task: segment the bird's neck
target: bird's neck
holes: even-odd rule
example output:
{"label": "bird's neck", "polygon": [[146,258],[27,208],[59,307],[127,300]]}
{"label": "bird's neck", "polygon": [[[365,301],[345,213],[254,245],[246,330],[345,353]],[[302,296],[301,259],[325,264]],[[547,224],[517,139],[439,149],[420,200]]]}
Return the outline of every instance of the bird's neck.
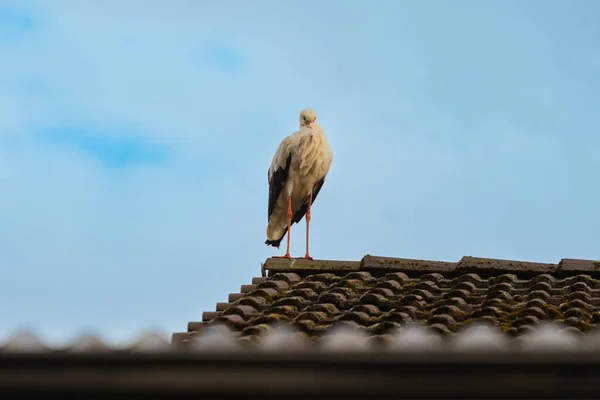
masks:
{"label": "bird's neck", "polygon": [[315,131],[322,132],[322,130],[320,126],[317,122],[314,122],[307,125],[302,125],[301,124],[300,129],[307,129]]}

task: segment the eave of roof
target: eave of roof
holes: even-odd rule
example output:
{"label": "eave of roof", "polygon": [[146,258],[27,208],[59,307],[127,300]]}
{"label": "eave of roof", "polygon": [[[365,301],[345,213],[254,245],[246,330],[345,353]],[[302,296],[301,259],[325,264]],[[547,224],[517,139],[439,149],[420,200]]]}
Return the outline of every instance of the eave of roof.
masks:
{"label": "eave of roof", "polygon": [[201,395],[223,397],[230,395],[252,396],[259,395],[263,398],[453,398],[457,397],[482,398],[593,398],[597,389],[597,372],[600,365],[600,355],[575,353],[526,354],[450,353],[407,354],[346,352],[338,353],[304,352],[230,352],[111,353],[81,354],[51,353],[21,354],[0,354],[0,395],[9,398],[17,394],[47,398],[52,395],[65,399],[102,395],[136,396],[144,395],[148,398],[184,398]]}

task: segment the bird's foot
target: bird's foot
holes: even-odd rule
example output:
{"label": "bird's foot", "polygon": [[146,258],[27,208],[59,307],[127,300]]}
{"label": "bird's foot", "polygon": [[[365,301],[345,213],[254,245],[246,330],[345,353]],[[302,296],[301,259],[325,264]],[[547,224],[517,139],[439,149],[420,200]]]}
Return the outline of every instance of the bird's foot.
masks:
{"label": "bird's foot", "polygon": [[283,256],[272,256],[272,258],[285,258],[290,259],[292,258],[290,254],[288,253]]}
{"label": "bird's foot", "polygon": [[313,258],[307,253],[304,257],[304,259],[311,260],[313,260]]}

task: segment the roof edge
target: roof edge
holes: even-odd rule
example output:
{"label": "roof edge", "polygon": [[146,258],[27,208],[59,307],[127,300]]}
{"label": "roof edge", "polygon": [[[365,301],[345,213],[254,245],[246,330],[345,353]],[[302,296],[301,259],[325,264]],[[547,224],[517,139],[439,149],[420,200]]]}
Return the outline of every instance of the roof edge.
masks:
{"label": "roof edge", "polygon": [[328,260],[315,259],[311,260],[302,258],[293,259],[279,258],[268,258],[263,265],[263,269],[264,269],[270,272],[275,272],[316,271],[328,272],[331,271],[345,271],[350,272],[359,270],[361,266],[361,261]]}
{"label": "roof edge", "polygon": [[562,258],[558,263],[546,263],[527,261],[487,258],[468,256],[464,256],[457,262],[378,256],[367,254],[359,261],[314,259],[294,258],[290,259],[270,257],[262,265],[262,269],[271,274],[281,272],[303,272],[308,273],[327,272],[379,271],[415,273],[424,273],[435,272],[442,273],[465,272],[476,272],[497,274],[510,273],[556,274],[567,275],[574,273],[587,273],[595,275],[600,274],[600,261],[583,259]]}

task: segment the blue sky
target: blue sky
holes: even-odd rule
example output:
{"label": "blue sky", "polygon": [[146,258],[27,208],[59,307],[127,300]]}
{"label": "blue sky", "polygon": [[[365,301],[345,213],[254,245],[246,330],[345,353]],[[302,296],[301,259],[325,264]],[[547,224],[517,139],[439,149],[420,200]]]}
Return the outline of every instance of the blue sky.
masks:
{"label": "blue sky", "polygon": [[[91,330],[115,341],[128,339],[145,329],[179,332],[260,273],[260,262],[279,251],[264,246],[268,197],[266,175],[274,151],[282,138],[297,129],[299,110],[314,107],[336,153],[329,178],[313,210],[312,251],[316,258],[359,260],[364,254],[456,261],[465,255],[556,262],[564,257],[598,259],[600,141],[598,112],[600,87],[600,3],[593,1],[400,1],[233,1],[229,2],[113,0],[77,2],[0,1],[0,304],[0,339],[19,329],[33,329],[49,341],[60,342]],[[292,228],[292,253],[303,255],[303,223]]]}

